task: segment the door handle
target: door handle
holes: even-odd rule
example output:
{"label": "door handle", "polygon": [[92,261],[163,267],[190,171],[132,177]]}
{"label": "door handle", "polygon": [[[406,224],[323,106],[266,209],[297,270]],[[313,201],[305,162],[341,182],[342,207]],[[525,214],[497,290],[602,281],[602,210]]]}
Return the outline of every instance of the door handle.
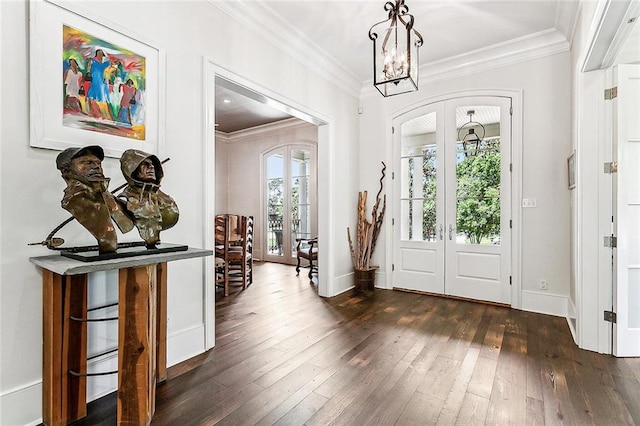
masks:
{"label": "door handle", "polygon": [[453,227],[450,223],[449,225],[449,231],[448,229],[449,240],[452,240],[453,231]]}
{"label": "door handle", "polygon": [[443,224],[440,224],[439,229],[439,234],[440,240],[443,240]]}

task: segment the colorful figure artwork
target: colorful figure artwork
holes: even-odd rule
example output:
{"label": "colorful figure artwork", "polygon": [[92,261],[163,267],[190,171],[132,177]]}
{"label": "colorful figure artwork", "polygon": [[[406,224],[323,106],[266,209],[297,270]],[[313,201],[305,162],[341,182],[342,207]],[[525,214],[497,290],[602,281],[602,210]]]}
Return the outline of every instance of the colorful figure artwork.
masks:
{"label": "colorful figure artwork", "polygon": [[64,102],[62,119],[65,126],[145,141],[145,57],[77,29],[63,25],[63,84]]}

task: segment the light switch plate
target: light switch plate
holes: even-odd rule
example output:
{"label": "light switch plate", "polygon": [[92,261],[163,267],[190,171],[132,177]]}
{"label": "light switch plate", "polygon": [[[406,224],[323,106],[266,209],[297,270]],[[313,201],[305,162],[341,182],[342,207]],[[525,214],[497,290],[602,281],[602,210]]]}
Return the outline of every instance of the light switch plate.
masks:
{"label": "light switch plate", "polygon": [[533,208],[537,207],[535,198],[523,198],[522,201],[522,207],[525,208]]}

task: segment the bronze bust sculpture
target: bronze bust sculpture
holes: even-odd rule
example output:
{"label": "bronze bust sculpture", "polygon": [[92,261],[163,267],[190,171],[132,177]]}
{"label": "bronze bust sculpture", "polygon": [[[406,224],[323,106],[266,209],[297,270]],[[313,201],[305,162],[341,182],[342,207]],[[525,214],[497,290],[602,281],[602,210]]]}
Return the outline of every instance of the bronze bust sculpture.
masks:
{"label": "bronze bust sculpture", "polygon": [[171,197],[160,190],[160,183],[163,177],[163,171],[161,162],[156,156],[139,150],[130,149],[124,152],[120,160],[122,173],[127,181],[127,185],[123,191],[118,197],[124,204],[147,247],[154,247],[159,241],[160,231],[170,228],[175,225],[179,217],[179,213],[177,205]]}
{"label": "bronze bust sculpture", "polygon": [[61,152],[56,159],[56,164],[63,178],[67,184],[61,204],[62,208],[70,212],[97,240],[100,253],[116,252],[117,247],[117,237],[114,222],[123,233],[130,231],[134,223],[124,210],[122,205],[108,189],[109,179],[104,176],[102,166],[104,155],[103,149],[99,146],[88,146],[79,148],[69,148]]}

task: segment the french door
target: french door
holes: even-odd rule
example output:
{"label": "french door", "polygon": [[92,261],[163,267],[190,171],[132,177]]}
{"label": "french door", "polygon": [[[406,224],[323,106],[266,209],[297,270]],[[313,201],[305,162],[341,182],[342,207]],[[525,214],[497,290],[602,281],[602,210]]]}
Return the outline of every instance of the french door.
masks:
{"label": "french door", "polygon": [[394,120],[394,178],[393,287],[398,288],[510,304],[510,197],[511,99],[502,97],[473,97],[452,99],[428,105],[410,112]]}
{"label": "french door", "polygon": [[316,182],[316,162],[315,145],[298,144],[279,147],[264,154],[264,226],[263,245],[262,250],[264,260],[281,263],[294,264],[296,249],[296,238],[310,238],[316,235],[317,230],[316,201],[317,197]]}

